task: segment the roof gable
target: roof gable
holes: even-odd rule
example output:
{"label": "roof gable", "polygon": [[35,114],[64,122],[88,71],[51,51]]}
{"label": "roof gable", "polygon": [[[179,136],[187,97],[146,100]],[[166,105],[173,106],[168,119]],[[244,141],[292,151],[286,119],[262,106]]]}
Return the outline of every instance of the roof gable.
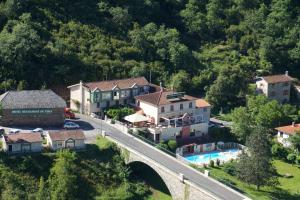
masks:
{"label": "roof gable", "polygon": [[150,104],[158,106],[159,105],[165,105],[174,103],[178,102],[189,101],[197,100],[198,98],[187,95],[185,95],[177,100],[176,101],[172,101],[166,97],[168,97],[168,95],[171,95],[175,93],[174,91],[158,91],[160,92],[151,93],[143,95],[137,96],[136,99],[142,102],[150,103]]}
{"label": "roof gable", "polygon": [[85,83],[83,84],[91,90],[98,88],[102,91],[106,91],[113,90],[116,86],[120,89],[128,89],[132,87],[134,85],[140,86],[149,85],[149,83],[146,79],[145,77],[136,77],[138,78],[133,78],[114,80],[107,81],[93,82]]}
{"label": "roof gable", "polygon": [[265,76],[261,78],[266,81],[266,82],[271,84],[274,83],[289,82],[293,81],[293,78],[287,75],[283,74],[284,75],[279,75]]}
{"label": "roof gable", "polygon": [[23,90],[21,91],[10,91],[1,95],[0,99],[3,109],[12,109],[43,108],[66,108],[66,101],[56,94],[51,90]]}

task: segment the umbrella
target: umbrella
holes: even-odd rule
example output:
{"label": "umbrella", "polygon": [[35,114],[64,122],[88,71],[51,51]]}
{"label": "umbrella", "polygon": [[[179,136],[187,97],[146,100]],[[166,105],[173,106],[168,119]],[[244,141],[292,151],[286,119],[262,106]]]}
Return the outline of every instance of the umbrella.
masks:
{"label": "umbrella", "polygon": [[129,122],[134,123],[146,121],[148,121],[148,118],[140,114],[136,113],[125,117],[124,118],[125,120]]}

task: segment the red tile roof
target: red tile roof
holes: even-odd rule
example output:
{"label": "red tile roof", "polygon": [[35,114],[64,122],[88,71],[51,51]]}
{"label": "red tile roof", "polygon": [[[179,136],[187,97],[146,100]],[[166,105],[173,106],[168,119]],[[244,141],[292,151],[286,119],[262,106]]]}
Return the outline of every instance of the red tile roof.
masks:
{"label": "red tile roof", "polygon": [[121,89],[126,89],[130,88],[135,84],[137,84],[139,86],[149,85],[149,83],[146,79],[145,77],[138,77],[136,78],[132,78],[116,80],[105,81],[95,82],[84,83],[85,86],[92,90],[96,89],[97,88],[103,91],[106,91],[111,90],[115,87],[117,87]]}
{"label": "red tile roof", "polygon": [[6,143],[10,144],[17,143],[31,143],[42,142],[42,138],[40,133],[18,133],[14,134],[4,135]]}
{"label": "red tile roof", "polygon": [[85,138],[84,134],[82,130],[62,130],[64,131],[50,132],[49,131],[49,135],[52,141],[64,141],[70,139],[70,138],[76,140],[84,140]]}
{"label": "red tile roof", "polygon": [[211,106],[208,102],[203,99],[197,99],[196,102],[196,107],[200,108],[203,107],[210,107]]}
{"label": "red tile roof", "polygon": [[276,83],[285,82],[289,82],[293,81],[293,78],[289,76],[284,74],[285,75],[274,75],[261,77],[268,83]]}
{"label": "red tile roof", "polygon": [[186,101],[190,101],[198,99],[196,97],[188,96],[190,95],[185,95],[177,100],[175,101],[170,101],[170,99],[167,99],[167,95],[170,95],[174,93],[174,91],[161,91],[159,92],[158,92],[142,95],[136,97],[136,101],[137,100],[148,103],[155,105],[164,105],[176,102]]}
{"label": "red tile roof", "polygon": [[297,131],[300,131],[300,124],[293,124],[295,125],[291,125],[279,127],[275,128],[275,130],[291,135],[295,134]]}

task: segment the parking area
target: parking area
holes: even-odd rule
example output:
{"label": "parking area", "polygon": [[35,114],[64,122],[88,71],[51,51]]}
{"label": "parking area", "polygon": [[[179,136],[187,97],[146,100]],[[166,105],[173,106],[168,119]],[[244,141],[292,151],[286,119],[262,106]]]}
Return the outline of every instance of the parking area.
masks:
{"label": "parking area", "polygon": [[[64,122],[73,122],[79,125],[79,129],[81,129],[84,133],[86,139],[86,143],[91,143],[96,139],[97,135],[100,135],[100,130],[97,129],[93,127],[94,126],[90,124],[77,118],[78,119],[69,119]],[[1,126],[5,131],[6,134],[8,134],[13,130],[19,130],[19,132],[24,133],[29,133],[33,132],[34,129],[41,128],[45,132],[49,131],[53,131],[66,130],[62,127],[64,126],[58,127],[38,127],[40,126],[33,127],[25,126],[9,126],[11,127],[5,126]]]}

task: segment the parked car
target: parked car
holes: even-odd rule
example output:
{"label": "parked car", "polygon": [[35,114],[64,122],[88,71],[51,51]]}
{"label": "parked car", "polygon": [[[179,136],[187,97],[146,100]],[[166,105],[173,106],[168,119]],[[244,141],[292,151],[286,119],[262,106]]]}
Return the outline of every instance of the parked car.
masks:
{"label": "parked car", "polygon": [[65,108],[64,111],[65,118],[70,119],[75,119],[75,115],[70,108]]}
{"label": "parked car", "polygon": [[92,112],[90,116],[94,118],[99,118],[99,116],[97,114],[93,113]]}
{"label": "parked car", "polygon": [[73,122],[67,122],[64,124],[64,128],[67,129],[77,129],[81,127],[77,124]]}
{"label": "parked car", "polygon": [[15,134],[20,132],[22,130],[18,129],[10,129],[9,134]]}
{"label": "parked car", "polygon": [[44,130],[41,128],[37,128],[31,131],[33,132],[37,132],[42,133]]}

